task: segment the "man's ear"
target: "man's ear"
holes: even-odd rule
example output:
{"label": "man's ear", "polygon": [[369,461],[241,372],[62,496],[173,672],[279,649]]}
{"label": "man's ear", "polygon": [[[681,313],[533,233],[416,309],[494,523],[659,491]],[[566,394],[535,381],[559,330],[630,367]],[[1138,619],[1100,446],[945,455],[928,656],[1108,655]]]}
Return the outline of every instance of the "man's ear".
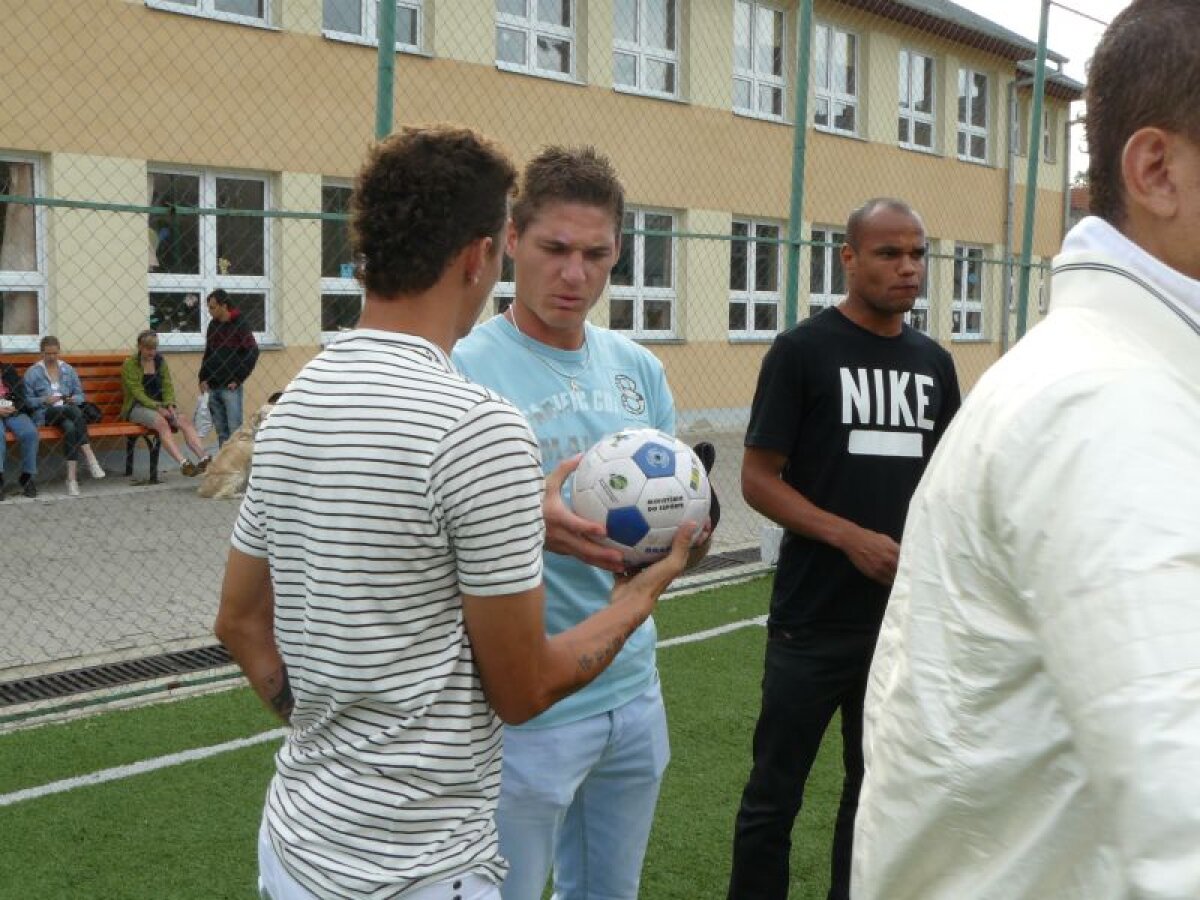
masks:
{"label": "man's ear", "polygon": [[486,264],[495,252],[494,248],[495,240],[491,237],[483,237],[470,242],[462,251],[462,257],[464,277],[467,282],[477,283]]}
{"label": "man's ear", "polygon": [[839,254],[842,264],[843,270],[848,274],[853,263],[854,263],[856,256],[854,249],[847,243],[843,243],[840,248]]}
{"label": "man's ear", "polygon": [[1177,137],[1159,128],[1147,127],[1137,131],[1127,141],[1122,153],[1122,177],[1126,207],[1138,207],[1158,219],[1172,219],[1178,210],[1179,196],[1172,163]]}

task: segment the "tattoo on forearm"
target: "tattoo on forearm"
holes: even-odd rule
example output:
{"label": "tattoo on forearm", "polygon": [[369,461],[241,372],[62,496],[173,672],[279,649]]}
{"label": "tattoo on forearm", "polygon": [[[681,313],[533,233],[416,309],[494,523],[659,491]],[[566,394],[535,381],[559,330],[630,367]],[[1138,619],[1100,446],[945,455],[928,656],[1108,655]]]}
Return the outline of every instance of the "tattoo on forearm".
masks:
{"label": "tattoo on forearm", "polygon": [[577,660],[580,671],[586,674],[590,674],[597,669],[602,669],[612,661],[622,648],[629,634],[622,634],[614,638],[594,653],[581,653]]}
{"label": "tattoo on forearm", "polygon": [[264,692],[272,709],[278,716],[286,721],[290,721],[294,705],[294,700],[288,677],[286,665],[281,665],[278,671],[268,676],[264,683]]}

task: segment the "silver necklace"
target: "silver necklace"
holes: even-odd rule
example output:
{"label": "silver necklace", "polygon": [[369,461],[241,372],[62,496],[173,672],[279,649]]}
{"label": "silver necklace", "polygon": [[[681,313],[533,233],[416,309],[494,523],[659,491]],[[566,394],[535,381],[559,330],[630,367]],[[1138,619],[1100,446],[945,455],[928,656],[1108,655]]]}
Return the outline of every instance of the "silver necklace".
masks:
{"label": "silver necklace", "polygon": [[566,372],[560,369],[545,356],[536,349],[537,342],[523,332],[517,321],[515,309],[517,305],[515,299],[508,309],[508,317],[519,337],[523,348],[554,374],[566,381],[572,393],[579,393],[583,390],[577,380],[587,370],[590,359],[590,345],[587,338],[585,325],[583,341],[584,358],[579,364],[579,370],[574,373]]}

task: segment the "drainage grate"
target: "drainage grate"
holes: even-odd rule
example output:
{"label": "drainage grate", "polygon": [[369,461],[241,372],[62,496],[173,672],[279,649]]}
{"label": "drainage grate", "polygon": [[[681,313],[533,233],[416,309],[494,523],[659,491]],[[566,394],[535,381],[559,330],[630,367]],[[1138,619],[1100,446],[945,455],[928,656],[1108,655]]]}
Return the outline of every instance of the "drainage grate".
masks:
{"label": "drainage grate", "polygon": [[206,647],[157,655],[138,659],[59,672],[0,684],[0,707],[59,698],[106,689],[128,684],[225,666],[233,662],[228,652],[221,644]]}
{"label": "drainage grate", "polygon": [[[121,662],[77,669],[9,682],[0,683],[0,707],[61,698],[176,675],[186,674],[229,665],[232,660],[227,650],[220,644],[191,650],[174,652]],[[760,550],[756,547],[709,555],[688,573],[689,577],[760,561]]]}

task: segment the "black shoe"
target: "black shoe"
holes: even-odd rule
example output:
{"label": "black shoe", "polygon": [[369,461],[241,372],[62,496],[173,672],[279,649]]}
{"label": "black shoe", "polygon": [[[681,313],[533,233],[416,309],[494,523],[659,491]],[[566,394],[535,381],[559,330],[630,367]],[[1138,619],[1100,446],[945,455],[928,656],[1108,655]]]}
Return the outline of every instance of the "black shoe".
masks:
{"label": "black shoe", "polygon": [[36,485],[33,479],[31,478],[26,481],[22,488],[24,496],[28,498],[36,498],[38,493]]}

